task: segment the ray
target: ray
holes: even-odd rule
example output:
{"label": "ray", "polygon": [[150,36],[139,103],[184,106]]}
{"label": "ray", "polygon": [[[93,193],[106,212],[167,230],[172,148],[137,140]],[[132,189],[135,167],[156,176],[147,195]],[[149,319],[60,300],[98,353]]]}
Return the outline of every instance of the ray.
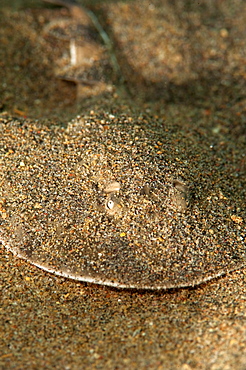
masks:
{"label": "ray", "polygon": [[[52,22],[46,28],[46,32],[57,38],[67,39],[70,43],[70,64],[58,72],[57,77],[63,80],[74,82],[77,86],[77,96],[78,100],[91,95],[98,95],[104,92],[113,92],[113,88],[111,79],[119,81],[122,84],[124,80],[114,51],[113,44],[106,32],[101,25],[96,15],[90,10],[79,5],[76,1],[50,0],[42,0],[46,3],[49,3],[66,7],[69,11],[71,16],[71,20],[65,22],[64,20],[59,23]],[[95,37],[95,31],[102,41],[101,45]],[[105,78],[106,75],[111,75]]]}
{"label": "ray", "polygon": [[238,156],[233,162],[231,148],[223,146],[216,152],[209,146],[209,138],[200,136],[186,138],[160,120],[126,116],[116,117],[111,113],[92,114],[80,117],[69,123],[67,128],[48,128],[33,121],[2,118],[0,125],[0,241],[12,253],[49,272],[72,279],[122,288],[157,289],[191,286],[204,282],[245,265],[246,250],[245,241],[245,226],[244,187],[240,177],[244,173],[234,164],[240,160]]}

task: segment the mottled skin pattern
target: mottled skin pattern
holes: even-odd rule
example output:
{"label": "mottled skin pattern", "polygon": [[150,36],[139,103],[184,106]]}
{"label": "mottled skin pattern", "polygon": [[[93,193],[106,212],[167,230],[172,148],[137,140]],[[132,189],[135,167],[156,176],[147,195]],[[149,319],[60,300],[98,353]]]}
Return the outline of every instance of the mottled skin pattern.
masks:
{"label": "mottled skin pattern", "polygon": [[1,239],[7,248],[17,255],[48,271],[71,278],[114,286],[155,289],[192,285],[205,281],[245,264],[245,218],[240,200],[240,188],[228,198],[226,188],[220,179],[224,171],[218,167],[213,171],[217,158],[206,149],[206,137],[197,146],[184,143],[177,134],[162,122],[124,118],[116,119],[113,115],[105,114],[79,118],[65,129],[48,129],[33,122],[24,123],[11,121],[1,125],[1,202],[3,209],[1,225]]}

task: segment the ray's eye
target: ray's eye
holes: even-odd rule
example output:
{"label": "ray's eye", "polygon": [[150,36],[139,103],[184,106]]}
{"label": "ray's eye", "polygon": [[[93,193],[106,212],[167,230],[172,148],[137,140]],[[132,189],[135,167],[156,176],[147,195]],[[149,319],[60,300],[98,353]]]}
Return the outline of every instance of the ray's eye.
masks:
{"label": "ray's eye", "polygon": [[111,194],[110,198],[106,199],[105,205],[105,209],[108,215],[112,216],[113,215],[119,215],[121,213],[122,207],[120,203],[120,201],[116,196],[112,195]]}
{"label": "ray's eye", "polygon": [[115,204],[113,200],[110,199],[106,204],[106,207],[110,210],[112,210]]}

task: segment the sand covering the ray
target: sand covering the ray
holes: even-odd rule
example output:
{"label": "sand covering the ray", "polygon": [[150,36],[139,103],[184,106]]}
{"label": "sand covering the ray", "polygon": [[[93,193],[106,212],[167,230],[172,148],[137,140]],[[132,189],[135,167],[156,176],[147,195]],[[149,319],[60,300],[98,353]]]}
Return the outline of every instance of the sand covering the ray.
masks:
{"label": "sand covering the ray", "polygon": [[[130,287],[155,289],[194,285],[244,265],[246,256],[245,237],[245,210],[242,203],[244,187],[237,184],[243,170],[237,167],[238,158],[230,147],[223,146],[223,161],[221,148],[210,148],[207,137],[195,136],[183,138],[181,134],[161,120],[139,117],[121,116],[116,118],[110,113],[79,117],[68,125],[67,129],[55,127],[49,128],[32,121],[2,118],[0,127],[1,141],[0,171],[1,211],[1,242],[15,254],[48,271],[75,279],[120,287]],[[105,189],[114,182],[120,183],[120,189],[109,194]]]}

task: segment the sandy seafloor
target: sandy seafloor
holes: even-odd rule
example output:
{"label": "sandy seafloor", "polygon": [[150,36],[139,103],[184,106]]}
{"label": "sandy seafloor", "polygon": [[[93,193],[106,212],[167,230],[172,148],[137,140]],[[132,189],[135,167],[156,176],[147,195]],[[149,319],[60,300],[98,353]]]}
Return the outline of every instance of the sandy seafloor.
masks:
{"label": "sandy seafloor", "polygon": [[[74,116],[90,110],[113,109],[115,114],[133,110],[145,111],[154,115],[165,116],[169,122],[173,119],[181,127],[199,130],[211,130],[211,135],[217,135],[218,142],[230,142],[245,149],[245,4],[243,0],[218,2],[201,1],[199,6],[177,1],[107,2],[102,6],[98,2],[91,2],[92,9],[97,13],[105,12],[100,21],[105,24],[115,44],[122,71],[128,83],[127,90],[132,94],[131,105],[125,93],[122,97],[116,88],[113,93],[84,98],[78,106],[74,103],[76,92],[74,86],[67,85],[54,77],[52,63],[64,53],[58,47],[54,48],[40,30],[49,17],[69,14],[60,9],[22,10],[27,6],[19,1],[16,14],[6,10],[6,2],[1,0],[1,86],[0,95],[2,112],[24,117],[28,116],[53,123],[64,124]],[[14,257],[1,246],[0,250],[1,276],[0,369],[105,369],[227,369],[244,370],[246,366],[246,272],[243,268],[196,287],[156,292],[112,289],[107,287],[80,283],[51,275]],[[32,1],[27,5],[33,8],[41,7],[41,3]],[[239,164],[245,168],[245,160]]]}

